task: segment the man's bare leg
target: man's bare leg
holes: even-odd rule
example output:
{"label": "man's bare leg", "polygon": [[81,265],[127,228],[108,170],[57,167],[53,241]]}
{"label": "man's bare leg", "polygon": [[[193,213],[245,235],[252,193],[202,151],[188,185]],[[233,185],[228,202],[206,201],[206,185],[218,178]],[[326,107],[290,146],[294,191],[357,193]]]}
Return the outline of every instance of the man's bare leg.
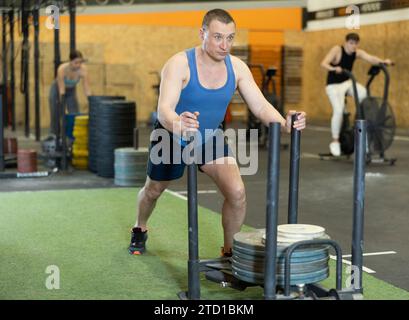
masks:
{"label": "man's bare leg", "polygon": [[246,212],[246,197],[245,190],[238,166],[234,158],[223,158],[223,163],[219,163],[221,159],[212,162],[204,165],[201,168],[215,183],[224,197],[225,198],[222,209],[222,223],[224,231],[224,252],[230,252],[233,245],[233,237],[235,233],[239,232],[244,221]]}
{"label": "man's bare leg", "polygon": [[145,184],[138,194],[137,203],[137,219],[134,227],[139,227],[143,231],[147,230],[147,224],[148,220],[152,213],[156,205],[157,200],[165,189],[170,185],[170,181],[153,181],[148,176]]}

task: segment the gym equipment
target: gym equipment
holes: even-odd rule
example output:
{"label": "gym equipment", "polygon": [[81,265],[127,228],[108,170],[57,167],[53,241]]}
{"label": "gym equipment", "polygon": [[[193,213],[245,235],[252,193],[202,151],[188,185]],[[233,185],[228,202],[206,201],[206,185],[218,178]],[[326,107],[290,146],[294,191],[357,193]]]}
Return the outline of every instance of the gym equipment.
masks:
{"label": "gym equipment", "polygon": [[[277,94],[275,78],[277,71],[276,67],[269,67],[266,71],[262,64],[248,64],[250,69],[257,69],[261,75],[262,79],[260,88],[267,101],[275,107],[280,113],[285,118],[283,106]],[[259,146],[266,148],[268,147],[268,127],[262,124],[261,121],[254,116],[250,110],[248,114],[247,131],[249,135],[250,129],[258,129]],[[288,144],[283,144],[282,147],[287,150]]]}
{"label": "gym equipment", "polygon": [[[366,84],[367,96],[361,103],[359,103],[356,84],[356,80],[352,72],[345,70],[342,71],[352,80],[354,95],[354,100],[356,108],[355,120],[363,119],[367,121],[367,135],[368,139],[367,144],[368,145],[366,159],[367,163],[385,163],[390,165],[394,165],[397,159],[393,158],[389,159],[385,157],[385,151],[390,147],[393,142],[396,126],[394,113],[388,101],[390,77],[386,64],[380,64],[371,67],[368,72],[369,77]],[[354,129],[350,124],[350,113],[344,113],[340,136],[340,140],[342,156],[348,158],[354,151]],[[371,96],[371,85],[376,76],[380,73],[381,69],[384,74],[384,89],[382,97],[375,97]],[[330,154],[319,154],[321,159],[340,158],[335,157]],[[380,156],[375,158],[375,154]]]}
{"label": "gym equipment", "polygon": [[35,120],[35,133],[36,141],[40,141],[41,135],[40,130],[40,68],[40,46],[39,42],[40,24],[39,19],[40,21],[40,12],[41,0],[36,0],[33,8],[32,12],[34,31],[34,78],[35,86],[34,90]]}
{"label": "gym equipment", "polygon": [[[15,59],[13,58],[11,59],[10,60],[10,89],[11,111],[11,123],[12,131],[15,131],[16,127],[15,110]],[[14,18],[15,12],[14,7],[14,3],[12,2],[10,6],[10,9],[8,13],[9,15],[9,23],[10,37],[9,41],[10,47],[10,57],[15,57],[14,36],[14,22],[15,22]]]}
{"label": "gym equipment", "polygon": [[18,142],[17,138],[4,138],[3,143],[3,150],[5,155],[9,154],[13,155],[17,154],[18,146]]}
{"label": "gym equipment", "polygon": [[58,167],[57,163],[58,159],[57,148],[58,143],[56,135],[52,134],[42,141],[41,145],[42,149],[42,154],[41,152],[40,156],[44,161],[45,165],[50,168],[57,167]]}
{"label": "gym equipment", "polygon": [[53,170],[49,171],[42,171],[26,173],[12,172],[14,173],[0,173],[0,179],[22,178],[38,178],[51,176],[53,174],[58,172],[58,168],[54,168]]}
{"label": "gym equipment", "polygon": [[84,116],[84,115],[81,116],[79,115],[74,118],[73,133],[72,131],[74,140],[72,147],[72,164],[75,168],[80,169],[88,169],[88,125],[89,119],[88,115]]}
{"label": "gym equipment", "polygon": [[132,148],[119,148],[115,150],[115,162],[114,166],[115,172],[115,185],[122,186],[143,186],[146,179],[146,166],[148,161],[149,153],[148,148],[142,148],[136,149]]}
{"label": "gym equipment", "polygon": [[89,113],[88,148],[89,154],[88,165],[88,169],[92,172],[97,173],[97,147],[98,143],[97,128],[98,106],[102,101],[126,100],[124,96],[91,96],[88,98],[89,106]]}
{"label": "gym equipment", "polygon": [[65,99],[63,95],[60,100],[56,111],[57,125],[57,130],[56,134],[49,135],[48,137],[41,142],[42,150],[40,157],[44,162],[47,166],[52,168],[57,167],[61,170],[66,171],[68,168],[68,161],[71,155],[71,151],[67,141],[66,129],[67,125],[65,110]]}
{"label": "gym equipment", "polygon": [[2,51],[1,55],[2,73],[2,86],[1,84],[2,101],[4,108],[2,111],[3,113],[3,125],[8,124],[9,122],[9,117],[7,100],[8,96],[7,92],[8,74],[8,67],[7,69],[8,64],[7,43],[7,38],[6,34],[7,32],[6,28],[7,24],[6,20],[7,15],[5,10],[1,12],[2,36]]}
{"label": "gym equipment", "polygon": [[4,147],[4,134],[3,109],[3,97],[0,93],[0,172],[4,171],[5,167]]}
{"label": "gym equipment", "polygon": [[[393,166],[397,159],[393,158],[389,159],[385,157],[385,152],[391,145],[393,143],[396,127],[395,119],[393,111],[388,101],[390,77],[388,70],[385,64],[381,64],[377,66],[372,66],[368,72],[369,78],[366,87],[368,96],[361,102],[362,106],[363,118],[367,121],[368,143],[368,150],[367,161],[375,163],[388,163]],[[382,69],[384,76],[384,91],[382,97],[377,97],[371,96],[370,86],[375,77],[379,74]],[[373,158],[375,154],[379,155],[379,158]]]}
{"label": "gym equipment", "polygon": [[4,116],[3,107],[3,100],[0,92],[0,170],[1,174],[8,167],[17,167],[17,156],[18,144],[16,138],[4,138],[4,129],[3,114]]}
{"label": "gym equipment", "polygon": [[102,101],[98,106],[98,114],[96,124],[96,129],[98,142],[97,147],[97,175],[104,177],[111,178],[115,177],[114,166],[115,157],[114,153],[115,149],[125,147],[133,147],[133,132],[136,122],[136,106],[135,102],[125,101]]}
{"label": "gym equipment", "polygon": [[[352,244],[352,265],[354,266],[351,277],[351,287],[342,289],[342,250],[336,242],[328,238],[322,227],[297,225],[297,206],[289,206],[288,219],[292,224],[277,227],[278,215],[280,144],[280,123],[271,123],[269,129],[269,149],[266,220],[266,229],[255,231],[253,240],[245,241],[246,233],[237,233],[234,237],[232,264],[229,263],[229,258],[224,257],[210,260],[199,260],[198,247],[197,169],[195,163],[188,164],[188,225],[189,247],[188,274],[188,291],[178,293],[179,299],[200,299],[200,272],[204,273],[207,280],[218,283],[223,287],[230,287],[241,291],[251,286],[263,285],[265,299],[361,299],[363,292],[362,281],[363,241],[363,226],[365,178],[366,122],[362,120],[356,120],[355,126],[354,197]],[[328,276],[327,263],[329,247],[334,247],[336,254],[336,288],[328,290],[316,283]],[[291,147],[292,161],[291,166],[298,166],[300,157],[300,131],[292,130]],[[292,183],[289,203],[298,203],[298,184]],[[290,181],[294,179],[293,174],[299,171],[292,169],[290,173]],[[292,124],[297,118],[293,115]],[[283,243],[288,244],[284,249]]]}
{"label": "gym equipment", "polygon": [[[233,275],[239,279],[251,283],[262,285],[264,281],[265,249],[265,240],[266,238],[265,229],[260,229],[250,232],[238,232],[234,237],[232,264]],[[329,257],[329,246],[310,246],[301,249],[297,249],[292,256],[291,261],[291,285],[303,285],[318,282],[327,278],[329,274],[329,269],[328,265]],[[329,239],[325,232],[317,229],[324,229],[317,226],[308,225],[289,224],[287,225],[278,225],[277,248],[277,285],[284,286],[285,258],[285,250],[293,243],[304,240],[321,239]]]}
{"label": "gym equipment", "polygon": [[31,150],[19,149],[17,155],[17,168],[19,173],[29,173],[36,172],[37,170],[37,153],[35,150]]}

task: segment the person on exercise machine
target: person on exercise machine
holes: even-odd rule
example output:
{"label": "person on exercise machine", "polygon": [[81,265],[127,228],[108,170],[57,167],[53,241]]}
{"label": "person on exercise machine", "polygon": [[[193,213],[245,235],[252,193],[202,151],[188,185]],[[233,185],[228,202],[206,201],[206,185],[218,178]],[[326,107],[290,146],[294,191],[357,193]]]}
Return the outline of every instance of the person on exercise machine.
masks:
{"label": "person on exercise machine", "polygon": [[[388,59],[384,60],[368,53],[358,47],[360,40],[358,33],[347,33],[343,46],[337,45],[331,48],[321,63],[321,66],[328,71],[326,90],[329,99],[333,110],[331,121],[331,127],[332,141],[329,146],[330,152],[333,156],[341,156],[341,149],[339,140],[342,124],[343,116],[345,105],[345,94],[353,96],[353,91],[352,82],[347,75],[343,73],[344,69],[352,71],[355,59],[360,58],[374,65],[382,63],[389,65],[393,63]],[[358,99],[360,103],[367,95],[365,87],[358,83],[357,84]]]}
{"label": "person on exercise machine", "polygon": [[[248,67],[242,60],[229,54],[232,47],[236,31],[235,22],[229,13],[221,9],[214,9],[205,14],[200,31],[201,45],[178,53],[169,59],[162,70],[158,106],[158,120],[155,125],[156,129],[167,130],[177,140],[187,132],[196,130],[205,138],[205,130],[216,130],[223,120],[228,106],[237,87],[253,114],[266,125],[272,122],[280,122],[284,132],[291,132],[291,117],[296,111],[290,111],[286,119],[267,101],[258,87]],[[209,151],[211,159],[197,164],[200,170],[210,177],[216,184],[224,198],[222,210],[222,223],[224,231],[224,244],[221,255],[231,255],[234,234],[240,231],[246,213],[246,199],[244,185],[235,158],[230,156],[229,148],[227,143],[215,152],[209,141],[214,137],[207,139],[198,147],[203,149],[207,160]],[[131,232],[131,239],[128,253],[135,255],[142,254],[145,250],[145,243],[147,239],[147,223],[158,199],[171,182],[183,176],[185,163],[153,163],[152,158],[153,148],[158,142],[151,141],[146,183],[138,194],[137,221]],[[293,127],[299,131],[306,127],[306,112],[299,112]],[[179,149],[183,147],[182,142]]]}

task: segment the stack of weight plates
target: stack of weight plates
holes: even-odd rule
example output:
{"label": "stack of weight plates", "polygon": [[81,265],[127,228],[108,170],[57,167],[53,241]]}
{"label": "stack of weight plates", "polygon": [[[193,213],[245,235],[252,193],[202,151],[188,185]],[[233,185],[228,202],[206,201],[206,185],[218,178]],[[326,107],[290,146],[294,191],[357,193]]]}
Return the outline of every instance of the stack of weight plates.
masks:
{"label": "stack of weight plates", "polygon": [[133,131],[136,124],[136,102],[113,100],[115,101],[103,101],[98,105],[97,110],[98,114],[96,123],[97,127],[96,131],[98,144],[97,145],[97,173],[99,176],[113,178],[114,176],[114,153],[115,149],[125,147],[133,147]]}
{"label": "stack of weight plates", "polygon": [[146,167],[149,155],[149,152],[147,148],[141,148],[137,149],[131,148],[120,148],[115,150],[115,184],[119,186],[141,186],[144,184],[146,177]]}
{"label": "stack of weight plates", "polygon": [[98,113],[97,109],[99,104],[103,101],[123,100],[126,98],[123,96],[90,96],[88,100],[89,102],[89,140],[88,149],[89,153],[88,166],[89,170],[95,173],[97,172],[97,147],[98,143],[97,134],[97,125],[96,125]]}
{"label": "stack of weight plates", "polygon": [[[250,232],[239,232],[234,237],[232,264],[233,275],[239,279],[250,283],[259,284],[264,284],[264,264],[265,248],[264,244],[265,234],[265,229],[260,229]],[[294,251],[291,260],[291,275],[290,279],[291,285],[297,285],[315,283],[326,279],[329,275],[329,269],[328,265],[329,257],[329,246],[325,245],[312,245],[301,247]],[[294,224],[290,225],[278,225],[277,243],[276,280],[278,286],[284,286],[284,275],[285,253],[287,248],[292,244],[299,241],[317,239],[329,239],[329,236],[325,234],[325,229],[319,226]]]}
{"label": "stack of weight plates", "polygon": [[88,168],[88,126],[89,116],[76,116],[74,121],[73,136],[74,138],[72,154],[73,154],[72,160],[72,164],[75,168],[80,169],[84,169]]}

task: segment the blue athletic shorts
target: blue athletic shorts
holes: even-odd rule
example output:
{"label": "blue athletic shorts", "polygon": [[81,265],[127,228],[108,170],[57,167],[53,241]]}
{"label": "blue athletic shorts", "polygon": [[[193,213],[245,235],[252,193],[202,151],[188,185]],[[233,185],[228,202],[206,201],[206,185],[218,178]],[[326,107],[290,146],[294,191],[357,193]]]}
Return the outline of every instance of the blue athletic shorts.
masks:
{"label": "blue athletic shorts", "polygon": [[[149,149],[149,154],[150,154],[147,167],[147,174],[153,181],[167,181],[179,179],[183,176],[185,167],[186,165],[181,158],[181,154],[185,146],[179,145],[177,149],[170,148],[170,163],[162,163],[156,164],[152,162],[151,155],[152,148],[162,140],[157,141],[151,141]],[[213,141],[213,145],[208,142],[201,145],[200,147],[202,151],[201,156],[196,162],[200,171],[202,166],[206,163],[213,160],[224,157],[232,157],[233,154],[226,140],[224,140],[223,150],[217,150],[216,138],[214,136]],[[165,129],[157,120],[153,129]],[[170,141],[173,141],[174,137],[172,133],[168,131],[170,137]]]}

